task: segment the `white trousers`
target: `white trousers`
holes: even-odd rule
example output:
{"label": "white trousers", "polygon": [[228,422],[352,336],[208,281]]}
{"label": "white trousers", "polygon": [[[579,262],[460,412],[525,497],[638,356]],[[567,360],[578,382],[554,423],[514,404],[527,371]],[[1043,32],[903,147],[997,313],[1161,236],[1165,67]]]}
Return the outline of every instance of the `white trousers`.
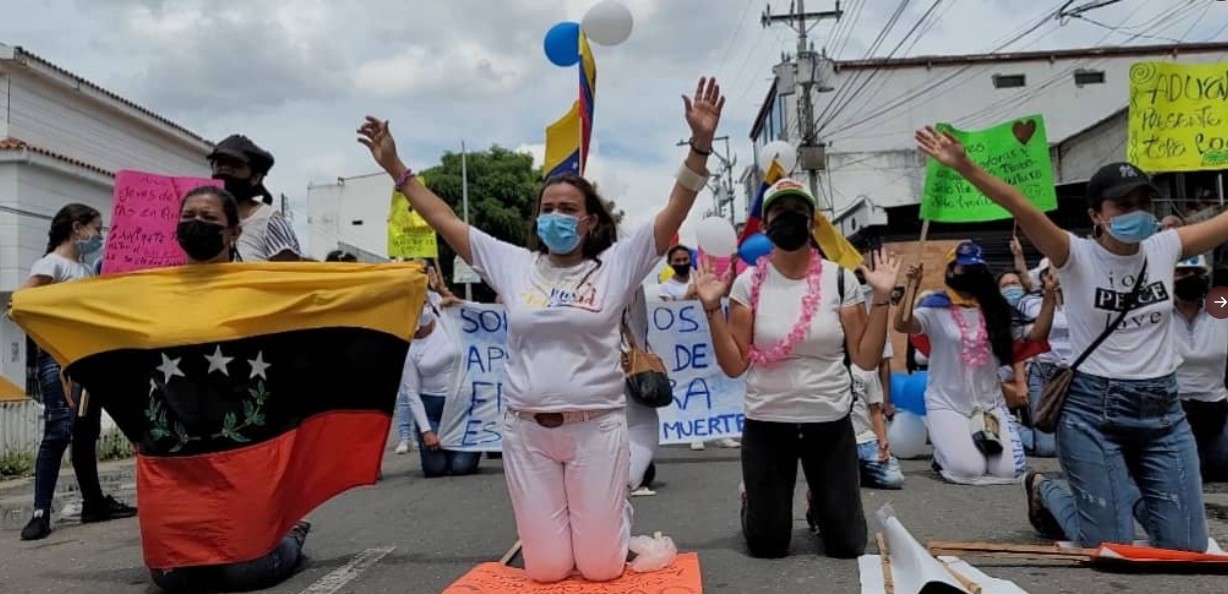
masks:
{"label": "white trousers", "polygon": [[508,412],[503,419],[503,464],[528,576],[535,581],[549,583],[564,580],[575,568],[588,581],[608,581],[623,575],[629,546],[632,509],[626,497],[630,458],[626,415],[619,410],[592,420],[548,429]]}
{"label": "white trousers", "polygon": [[1000,454],[990,457],[985,456],[974,444],[969,424],[969,418],[958,412],[944,409],[927,411],[926,422],[930,440],[934,448],[934,459],[941,467],[941,475],[948,481],[959,484],[977,485],[1006,484],[1015,482],[1022,473],[1022,446],[1015,427],[1008,412],[1000,408],[996,412],[1001,422],[1002,433],[999,437],[1003,450]]}
{"label": "white trousers", "polygon": [[660,430],[658,413],[656,409],[638,404],[628,396],[626,409],[630,446],[630,473],[629,488],[635,489],[641,486],[648,466],[652,463],[659,444],[659,434]]}

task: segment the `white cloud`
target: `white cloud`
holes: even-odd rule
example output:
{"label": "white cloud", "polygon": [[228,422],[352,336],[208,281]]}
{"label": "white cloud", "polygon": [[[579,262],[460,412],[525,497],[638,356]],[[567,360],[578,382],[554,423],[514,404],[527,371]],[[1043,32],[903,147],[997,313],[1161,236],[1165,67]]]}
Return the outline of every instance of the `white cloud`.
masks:
{"label": "white cloud", "polygon": [[412,45],[406,48],[398,55],[365,63],[358,67],[355,77],[355,91],[360,95],[379,97],[410,97],[418,95],[435,95],[470,98],[477,97],[491,97],[514,91],[524,80],[526,65],[518,58],[500,56],[479,44],[463,41],[445,48]]}

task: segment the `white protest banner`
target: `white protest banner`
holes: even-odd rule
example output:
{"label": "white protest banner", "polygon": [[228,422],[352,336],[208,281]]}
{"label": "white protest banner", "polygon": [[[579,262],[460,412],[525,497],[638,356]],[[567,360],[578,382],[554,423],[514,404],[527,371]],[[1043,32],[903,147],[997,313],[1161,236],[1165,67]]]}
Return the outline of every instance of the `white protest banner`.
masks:
{"label": "white protest banner", "polygon": [[[660,417],[659,440],[664,445],[740,436],[744,422],[743,405],[745,383],[743,378],[728,379],[717,365],[706,319],[698,302],[669,302],[648,305],[649,346],[664,362],[673,385],[674,403],[670,406],[657,409]],[[446,403],[438,436],[443,448],[456,451],[499,451],[501,447],[501,421],[504,410],[503,391],[506,380],[505,365],[507,358],[507,322],[504,306],[465,304],[444,311],[445,328],[456,343],[460,353],[459,368],[454,389]]]}
{"label": "white protest banner", "polygon": [[438,436],[443,448],[455,451],[501,451],[501,421],[504,408],[502,393],[506,376],[505,372],[507,327],[506,314],[502,305],[466,304],[444,310],[445,325],[460,353],[456,385],[445,405]]}
{"label": "white protest banner", "polygon": [[674,389],[674,405],[658,409],[660,420],[659,440],[662,445],[740,437],[744,423],[743,402],[745,392],[745,377],[729,378],[720,370],[712,345],[709,327],[701,305],[697,301],[652,303],[648,304],[649,346],[664,362]]}

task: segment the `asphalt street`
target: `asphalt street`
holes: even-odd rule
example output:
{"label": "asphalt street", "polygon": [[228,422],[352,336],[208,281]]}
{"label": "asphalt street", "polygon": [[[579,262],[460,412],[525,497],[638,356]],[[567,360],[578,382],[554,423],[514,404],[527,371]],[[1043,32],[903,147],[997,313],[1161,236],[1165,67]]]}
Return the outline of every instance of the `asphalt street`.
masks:
{"label": "asphalt street", "polygon": [[[477,564],[498,559],[517,538],[499,461],[486,459],[478,476],[426,480],[418,473],[415,453],[405,456],[387,455],[383,479],[377,486],[355,490],[336,498],[312,514],[313,529],[305,549],[308,558],[301,573],[269,592],[276,594],[391,593],[436,593]],[[793,555],[783,560],[756,560],[744,554],[737,517],[739,472],[738,450],[666,448],[659,455],[657,496],[634,498],[636,535],[661,531],[674,539],[681,550],[699,552],[705,593],[859,593],[857,562],[830,560],[818,555],[817,539],[807,531],[802,517],[804,484],[799,474]],[[60,522],[49,539],[32,543],[20,542],[11,522],[0,534],[0,591],[4,593],[119,594],[155,592],[143,567],[136,519],[81,526],[71,520]],[[1032,542],[1021,487],[972,487],[941,484],[928,468],[928,461],[906,461],[906,489],[896,492],[863,490],[867,514],[890,502],[907,528],[923,542],[928,539]],[[1115,592],[1207,593],[1225,591],[1228,577],[1108,574],[1071,566],[1044,566],[973,561],[989,575],[1013,580],[1032,594]],[[1209,488],[1212,536],[1228,544],[1228,488]],[[1057,464],[1040,459],[1033,464],[1052,471]]]}

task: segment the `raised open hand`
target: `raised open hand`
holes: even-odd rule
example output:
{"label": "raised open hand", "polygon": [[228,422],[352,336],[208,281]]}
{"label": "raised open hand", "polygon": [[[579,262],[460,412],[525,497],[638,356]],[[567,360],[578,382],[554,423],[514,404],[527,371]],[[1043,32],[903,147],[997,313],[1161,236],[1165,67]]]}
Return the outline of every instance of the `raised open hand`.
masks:
{"label": "raised open hand", "polygon": [[946,166],[953,168],[963,163],[967,158],[963,145],[955,138],[947,132],[939,132],[930,125],[916,132],[915,137],[919,150]]}
{"label": "raised open hand", "polygon": [[[692,132],[693,139],[697,143],[705,143],[710,145],[720,121],[722,111],[725,103],[725,99],[715,78],[705,78],[699,79],[694,97],[681,96],[684,102],[686,120]],[[700,146],[702,150],[710,147]]]}
{"label": "raised open hand", "polygon": [[897,284],[900,262],[894,253],[884,253],[882,249],[874,251],[872,256],[873,270],[867,269],[864,265],[859,267],[868,285],[873,289],[876,299],[889,299],[891,292]]}
{"label": "raised open hand", "polygon": [[372,116],[367,116],[365,121],[356,132],[361,136],[357,140],[370,150],[375,161],[387,172],[391,173],[400,162],[395,142],[389,130],[389,122],[385,120],[380,120]]}
{"label": "raised open hand", "polygon": [[700,260],[698,269],[693,274],[692,282],[696,293],[705,309],[712,309],[720,306],[721,299],[725,296],[729,283],[729,276],[716,274],[714,267],[714,259],[710,256],[705,255]]}

